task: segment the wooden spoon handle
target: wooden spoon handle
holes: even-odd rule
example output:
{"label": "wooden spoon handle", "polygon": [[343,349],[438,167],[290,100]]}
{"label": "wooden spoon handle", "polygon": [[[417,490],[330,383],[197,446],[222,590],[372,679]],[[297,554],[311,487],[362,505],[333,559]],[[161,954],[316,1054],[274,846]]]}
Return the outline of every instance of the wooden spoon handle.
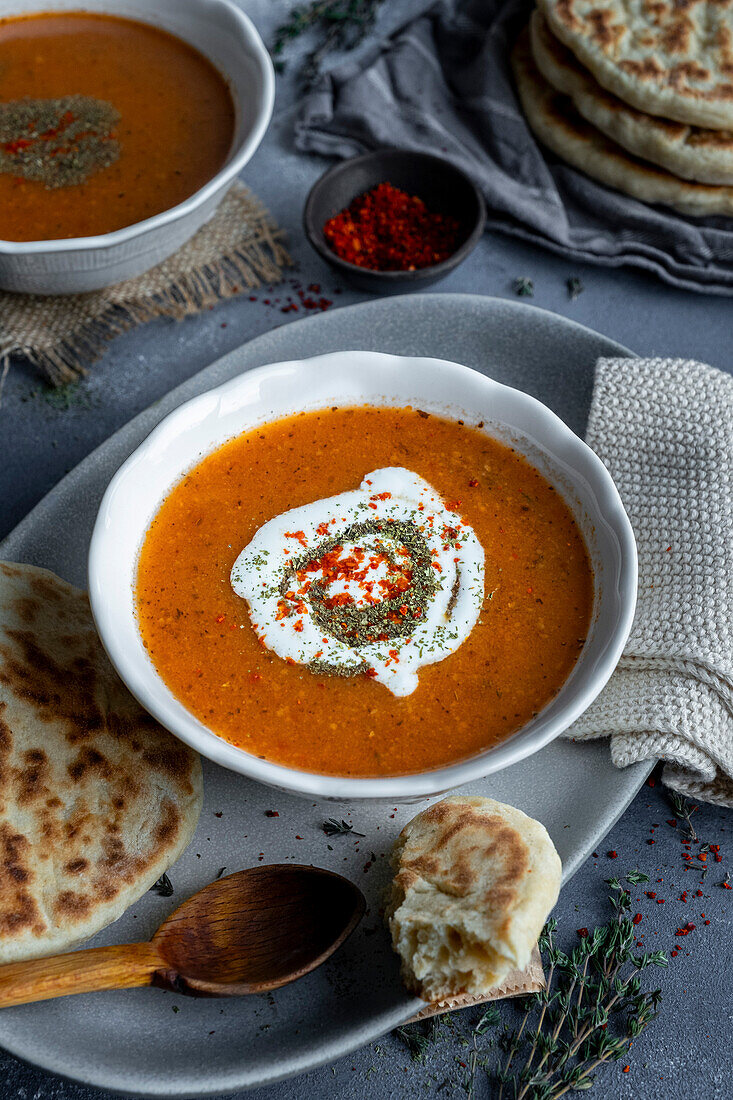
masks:
{"label": "wooden spoon handle", "polygon": [[0,1008],[80,993],[151,985],[156,969],[163,963],[152,942],[103,947],[10,964],[0,967]]}

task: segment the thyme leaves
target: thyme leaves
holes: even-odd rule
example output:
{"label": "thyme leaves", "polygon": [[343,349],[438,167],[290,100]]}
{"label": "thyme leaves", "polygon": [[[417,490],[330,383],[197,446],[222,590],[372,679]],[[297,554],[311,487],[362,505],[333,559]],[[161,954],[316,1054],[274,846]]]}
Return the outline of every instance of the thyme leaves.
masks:
{"label": "thyme leaves", "polygon": [[165,872],[150,888],[149,892],[153,892],[163,897],[169,897],[173,895],[174,889],[170,879],[168,875]]}
{"label": "thyme leaves", "polygon": [[325,834],[330,837],[338,835],[345,835],[350,834],[356,837],[364,837],[364,834],[355,831],[353,826],[344,820],[338,820],[334,818],[330,818],[322,823],[322,829]]}
{"label": "thyme leaves", "polygon": [[295,6],[287,18],[276,30],[272,48],[276,69],[281,72],[284,67],[283,55],[291,43],[305,34],[311,34],[315,39],[315,45],[307,53],[298,73],[301,83],[308,87],[315,83],[328,56],[336,51],[352,49],[362,42],[372,27],[384,0],[310,0],[312,2]]}

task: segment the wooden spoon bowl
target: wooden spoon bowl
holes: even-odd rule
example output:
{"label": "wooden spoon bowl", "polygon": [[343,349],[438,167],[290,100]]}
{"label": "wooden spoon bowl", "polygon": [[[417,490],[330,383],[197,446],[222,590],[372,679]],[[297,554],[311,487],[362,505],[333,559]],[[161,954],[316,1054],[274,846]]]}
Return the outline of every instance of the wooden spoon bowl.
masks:
{"label": "wooden spoon bowl", "polygon": [[154,985],[192,996],[226,996],[266,992],[293,981],[318,967],[344,942],[362,918],[367,903],[358,887],[338,874],[319,868],[289,864],[257,866],[217,880],[188,899],[167,918],[149,942],[92,949],[0,966],[0,1008],[74,993]]}
{"label": "wooden spoon bowl", "polygon": [[342,944],[362,918],[366,903],[360,890],[349,880],[326,870],[296,865],[263,865],[239,872],[212,883],[181,905],[160,927],[150,942],[169,968],[157,972],[155,984],[195,995],[221,995],[246,994],[274,989],[315,969]]}

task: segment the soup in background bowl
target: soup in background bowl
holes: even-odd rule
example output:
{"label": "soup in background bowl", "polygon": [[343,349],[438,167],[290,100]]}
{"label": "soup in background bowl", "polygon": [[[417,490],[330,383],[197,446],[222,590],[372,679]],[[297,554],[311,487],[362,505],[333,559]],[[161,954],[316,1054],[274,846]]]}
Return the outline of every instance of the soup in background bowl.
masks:
{"label": "soup in background bowl", "polygon": [[453,363],[352,352],[256,369],[182,406],[160,425],[115,476],[102,503],[90,550],[90,596],[100,635],[124,681],[163,724],[218,763],[296,793],[337,798],[404,798],[435,793],[497,770],[541,747],[569,725],[602,689],[619,656],[633,617],[636,569],[633,535],[611,479],[598,458],[537,400]]}
{"label": "soup in background bowl", "polygon": [[180,204],[213,178],[225,163],[233,139],[235,111],[227,81],[204,55],[180,38],[154,25],[99,12],[53,11],[0,18],[0,239],[29,241],[96,236],[124,228]]}
{"label": "soup in background bowl", "polygon": [[[0,38],[44,24],[55,27],[58,46],[29,84],[12,63],[17,44],[9,42],[11,84],[0,93],[0,100],[38,99],[27,118],[43,149],[60,150],[67,178],[79,179],[90,200],[88,212],[77,206],[69,220],[53,218],[55,208],[45,200],[57,199],[59,209],[72,199],[62,186],[42,196],[43,180],[32,179],[36,168],[24,142],[34,137],[11,140],[0,160],[19,158],[27,175],[11,176],[23,197],[24,222],[20,231],[10,226],[10,239],[0,237],[0,289],[37,294],[79,293],[98,289],[145,272],[178,250],[214,213],[227,190],[253,155],[269,124],[274,100],[274,74],[271,59],[251,19],[229,0],[85,0],[17,0],[3,7]],[[90,36],[70,34],[89,54],[88,63],[80,62],[73,85],[58,68],[67,50],[58,28],[82,19],[98,29]],[[125,38],[130,74],[135,74],[137,53],[146,61],[138,86],[128,85],[122,98],[107,83],[115,67],[120,84],[124,77],[120,48]],[[92,39],[107,34],[111,66],[108,75]],[[126,168],[121,191],[103,197],[106,185]],[[178,118],[160,112],[164,101],[178,100]],[[191,157],[184,171],[178,159],[190,137]],[[165,145],[151,137],[149,124],[155,133],[166,128]],[[141,141],[149,153],[125,157]],[[181,111],[182,88],[190,78],[190,94]],[[126,175],[136,162],[140,170],[140,182]],[[141,110],[140,94],[153,103],[148,114]],[[47,53],[40,35],[38,55],[42,62]],[[15,132],[6,128],[0,108],[2,134]],[[126,37],[140,39],[138,51]],[[68,135],[73,140],[68,146],[58,139]]]}

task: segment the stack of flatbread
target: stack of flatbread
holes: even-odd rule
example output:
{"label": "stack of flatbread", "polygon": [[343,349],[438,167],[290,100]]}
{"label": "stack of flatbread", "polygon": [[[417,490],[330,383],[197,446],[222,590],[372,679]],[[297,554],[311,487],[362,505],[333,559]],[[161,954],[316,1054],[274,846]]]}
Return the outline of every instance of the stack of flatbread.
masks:
{"label": "stack of flatbread", "polygon": [[664,204],[692,216],[733,215],[733,0],[538,0],[538,6],[515,46],[512,63],[520,100],[531,129],[546,147],[594,179],[643,201]]}

